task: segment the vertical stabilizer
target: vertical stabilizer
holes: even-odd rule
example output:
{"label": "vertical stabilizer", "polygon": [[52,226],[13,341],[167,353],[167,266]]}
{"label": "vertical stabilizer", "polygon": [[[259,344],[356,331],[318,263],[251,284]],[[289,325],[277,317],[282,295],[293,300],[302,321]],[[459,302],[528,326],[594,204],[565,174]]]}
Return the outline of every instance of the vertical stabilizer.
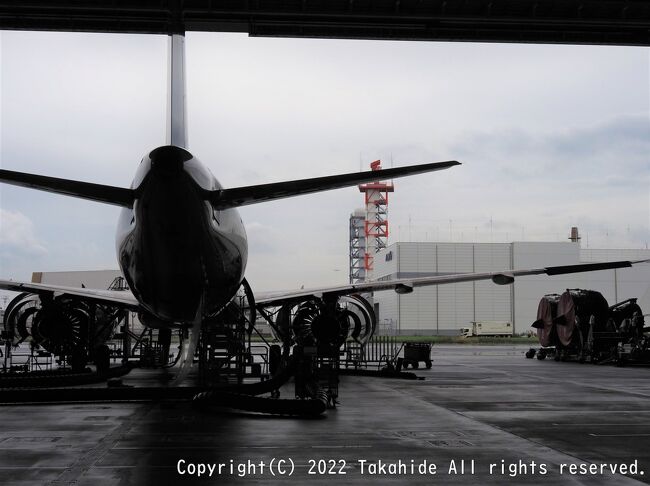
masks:
{"label": "vertical stabilizer", "polygon": [[185,62],[185,38],[183,34],[173,34],[169,36],[168,45],[168,67],[167,106],[167,135],[166,144],[188,149],[187,124],[186,101]]}

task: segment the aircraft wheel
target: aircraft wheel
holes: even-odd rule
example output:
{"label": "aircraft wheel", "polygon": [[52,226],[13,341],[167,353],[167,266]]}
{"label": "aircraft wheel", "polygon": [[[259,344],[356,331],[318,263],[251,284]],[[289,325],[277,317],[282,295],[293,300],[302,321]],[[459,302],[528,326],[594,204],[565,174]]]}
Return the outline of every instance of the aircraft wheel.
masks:
{"label": "aircraft wheel", "polygon": [[426,361],[426,367],[427,369],[431,369],[432,367],[432,362],[430,361]]}
{"label": "aircraft wheel", "polygon": [[414,370],[419,368],[419,363],[418,361],[414,361],[412,365]]}

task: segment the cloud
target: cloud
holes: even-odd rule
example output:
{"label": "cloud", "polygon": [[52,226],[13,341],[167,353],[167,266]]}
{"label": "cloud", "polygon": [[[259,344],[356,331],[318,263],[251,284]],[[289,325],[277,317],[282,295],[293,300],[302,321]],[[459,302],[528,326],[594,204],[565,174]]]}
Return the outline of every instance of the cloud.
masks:
{"label": "cloud", "polygon": [[[404,228],[405,221],[412,220],[411,234],[418,238],[450,240],[449,220],[453,220],[453,240],[476,239],[480,241],[545,240],[564,240],[571,226],[577,225],[585,236],[589,235],[589,246],[640,248],[650,240],[650,156],[650,122],[647,115],[622,114],[617,116],[601,116],[598,122],[565,124],[549,130],[524,125],[501,128],[466,130],[448,141],[448,151],[464,165],[434,176],[422,176],[416,183],[419,187],[406,193],[401,189],[407,181],[398,180],[390,214],[394,229]],[[426,187],[425,178],[432,182],[431,187]]]}
{"label": "cloud", "polygon": [[570,130],[545,136],[543,140],[545,146],[557,154],[580,156],[591,156],[603,154],[617,154],[621,151],[625,154],[645,154],[646,163],[648,163],[648,155],[650,151],[650,120],[647,115],[631,115],[614,118],[594,125]]}
{"label": "cloud", "polygon": [[24,257],[28,257],[32,256],[39,257],[46,255],[48,251],[38,240],[34,231],[34,225],[30,219],[20,212],[16,211],[12,211],[0,208],[0,252],[4,258],[11,258],[11,256]]}
{"label": "cloud", "polygon": [[245,228],[248,239],[249,249],[250,252],[264,255],[272,254],[280,251],[281,247],[281,236],[276,229],[271,226],[260,223],[256,221],[245,224]]}
{"label": "cloud", "polygon": [[491,187],[507,188],[508,193],[523,200],[546,196],[545,204],[552,205],[558,200],[612,200],[623,195],[646,194],[650,179],[650,121],[647,116],[629,115],[610,118],[599,123],[544,131],[528,129],[524,127],[500,130],[470,132],[452,142],[450,151],[458,153],[458,157],[471,166],[476,188],[482,190]]}

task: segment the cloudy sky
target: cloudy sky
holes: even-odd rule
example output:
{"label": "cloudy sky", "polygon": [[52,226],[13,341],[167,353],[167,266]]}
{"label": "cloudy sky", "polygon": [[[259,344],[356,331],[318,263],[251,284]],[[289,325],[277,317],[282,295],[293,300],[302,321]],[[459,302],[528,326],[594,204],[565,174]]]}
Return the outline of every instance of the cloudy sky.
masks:
{"label": "cloudy sky", "polygon": [[[646,48],[280,39],[251,38],[238,34],[187,34],[189,148],[228,187],[354,171],[380,157],[386,167],[455,159],[464,164],[443,172],[395,180],[396,191],[390,201],[391,241],[565,241],[571,226],[580,226],[584,247],[645,248],[650,242],[650,51]],[[160,36],[4,32],[0,33],[0,164],[3,168],[127,187],[142,155],[164,142],[166,39]],[[251,247],[247,276],[254,289],[265,290],[347,282],[348,214],[364,202],[356,187],[241,208]],[[0,278],[30,279],[31,272],[115,268],[114,230],[119,208],[3,185],[0,189]]]}

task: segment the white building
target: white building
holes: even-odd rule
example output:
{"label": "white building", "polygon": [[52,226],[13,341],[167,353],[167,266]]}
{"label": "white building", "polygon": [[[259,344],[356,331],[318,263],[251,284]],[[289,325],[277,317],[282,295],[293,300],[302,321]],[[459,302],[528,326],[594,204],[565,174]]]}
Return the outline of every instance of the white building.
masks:
{"label": "white building", "polygon": [[[568,288],[582,288],[600,291],[611,305],[635,296],[644,312],[650,311],[650,264],[646,263],[630,268],[554,276],[541,275],[517,277],[512,285],[499,286],[488,280],[417,288],[411,294],[397,294],[394,290],[374,293],[374,304],[380,331],[389,330],[405,335],[458,335],[460,328],[471,326],[471,321],[499,321],[512,323],[515,334],[527,332],[535,319],[539,299],[546,293],[561,293]],[[414,242],[410,243],[393,243],[375,256],[375,279],[410,278],[466,272],[487,272],[511,269],[525,269],[603,261],[650,259],[650,250],[619,250],[581,249],[579,243],[569,242],[459,243]]]}
{"label": "white building", "polygon": [[121,272],[118,270],[91,270],[89,271],[69,271],[47,272],[33,272],[32,277],[32,283],[38,283],[49,284],[80,288],[82,287],[94,289],[108,289],[109,287],[117,277],[121,277]]}

